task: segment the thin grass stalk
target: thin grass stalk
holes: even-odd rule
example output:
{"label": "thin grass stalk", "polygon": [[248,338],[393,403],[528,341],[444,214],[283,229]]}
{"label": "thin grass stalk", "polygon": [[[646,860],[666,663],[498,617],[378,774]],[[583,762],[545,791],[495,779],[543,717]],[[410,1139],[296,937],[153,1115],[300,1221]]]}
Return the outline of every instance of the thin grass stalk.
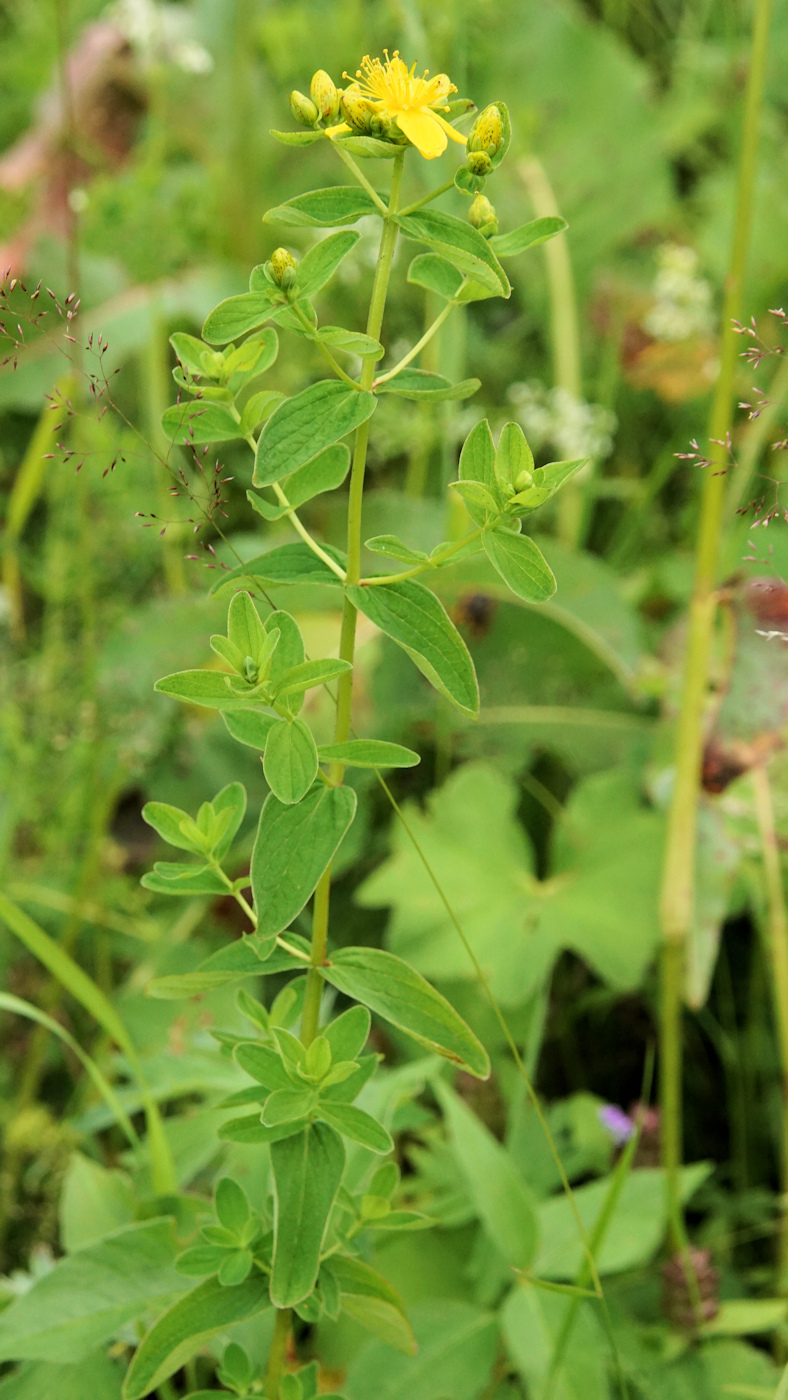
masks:
{"label": "thin grass stalk", "polygon": [[[716,603],[715,591],[724,508],[726,447],[711,442],[709,454],[712,463],[704,479],[696,553],[695,581],[690,613],[676,751],[675,779],[668,820],[659,916],[663,940],[660,1042],[660,1070],[663,1162],[666,1172],[670,1231],[674,1247],[681,1248],[684,1233],[680,1197],[680,1168],[682,1153],[682,1038],[681,1017],[685,945],[693,920],[695,888],[696,837],[703,722],[711,642]],[[724,298],[720,366],[709,422],[709,438],[724,441],[731,425],[738,341],[732,322],[741,317],[744,277],[749,249],[760,118],[768,53],[771,0],[756,0],[750,64],[747,82],[733,242]]]}

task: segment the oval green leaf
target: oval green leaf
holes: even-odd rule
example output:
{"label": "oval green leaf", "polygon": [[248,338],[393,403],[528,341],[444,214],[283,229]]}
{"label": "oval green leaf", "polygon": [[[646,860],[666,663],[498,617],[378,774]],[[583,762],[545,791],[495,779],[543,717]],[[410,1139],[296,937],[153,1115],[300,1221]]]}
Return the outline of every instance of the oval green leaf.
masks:
{"label": "oval green leaf", "polygon": [[276,222],[290,227],[340,227],[354,223],[362,217],[379,212],[378,208],[368,193],[359,186],[338,186],[312,191],[294,198],[267,211],[263,218],[264,223]]}
{"label": "oval green leaf", "polygon": [[172,406],[165,410],[161,420],[163,432],[171,442],[178,444],[204,443],[242,438],[243,434],[240,426],[229,409],[220,403],[196,399]]}
{"label": "oval green leaf", "polygon": [[299,802],[309,790],[317,775],[318,765],[317,749],[310,729],[300,718],[290,721],[282,720],[270,729],[266,743],[264,761],[264,774],[271,790],[281,803],[290,804]]}
{"label": "oval green leaf", "polygon": [[515,595],[527,602],[535,603],[544,602],[555,593],[557,585],[552,571],[534,541],[526,535],[516,535],[504,530],[484,531],[482,538],[484,549],[493,565]]}
{"label": "oval green leaf", "polygon": [[337,762],[349,766],[365,768],[407,768],[415,766],[420,762],[419,753],[392,742],[360,739],[319,746],[318,755],[321,762]]}
{"label": "oval green leaf", "polygon": [[212,344],[226,344],[263,325],[272,316],[277,304],[274,298],[282,296],[272,288],[246,293],[224,300],[208,316],[203,327],[203,338]]}
{"label": "oval green leaf", "polygon": [[309,792],[301,802],[291,806],[282,803],[271,793],[263,806],[251,864],[251,880],[258,920],[257,937],[272,942],[297,916],[308,900],[353,819],[356,808],[356,795],[351,788],[321,786]]}
{"label": "oval green leaf", "polygon": [[266,422],[258,440],[252,484],[259,487],[279,481],[312,460],[326,448],[336,443],[370,417],[377,405],[374,395],[351,389],[340,380],[324,380],[316,383],[282,403]]}
{"label": "oval green leaf", "polygon": [[490,291],[508,298],[512,292],[507,277],[490,245],[480,232],[470,224],[451,215],[425,208],[399,218],[398,222],[405,235],[426,244],[466,275],[477,281]]}
{"label": "oval green leaf", "polygon": [[334,1200],[340,1185],[345,1161],[344,1147],[338,1134],[325,1123],[315,1123],[286,1139],[272,1144],[270,1149],[275,1201],[274,1246],[270,1291],[271,1300],[277,1308],[291,1307],[303,1301],[313,1290],[319,1269],[321,1250]]}

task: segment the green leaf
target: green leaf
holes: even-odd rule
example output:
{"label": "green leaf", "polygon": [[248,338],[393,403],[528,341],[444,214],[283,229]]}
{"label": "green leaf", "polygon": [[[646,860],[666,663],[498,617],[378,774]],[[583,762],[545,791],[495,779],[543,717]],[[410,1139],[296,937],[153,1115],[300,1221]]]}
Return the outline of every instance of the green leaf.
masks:
{"label": "green leaf", "polygon": [[267,211],[263,217],[263,223],[277,222],[290,227],[339,227],[354,223],[362,217],[380,212],[370,195],[362,187],[355,186],[339,186],[311,191],[290,200]]}
{"label": "green leaf", "polygon": [[[290,507],[296,509],[305,502],[326,491],[332,490],[341,485],[347,475],[350,463],[350,451],[344,444],[336,444],[323,451],[281,483]],[[278,520],[287,514],[288,507],[273,504],[253,491],[247,491],[247,499],[256,511],[270,521]]]}
{"label": "green leaf", "polygon": [[346,1061],[355,1059],[363,1049],[369,1037],[371,1022],[369,1011],[364,1006],[354,1006],[340,1015],[325,1028],[323,1033],[329,1044],[334,1062]]}
{"label": "green leaf", "polygon": [[185,1251],[176,1261],[176,1268],[184,1277],[199,1278],[216,1273],[224,1259],[226,1250],[221,1246],[215,1245],[199,1245]]}
{"label": "green leaf", "polygon": [[190,670],[164,677],[155,683],[154,690],[182,701],[208,708],[221,709],[234,709],[243,708],[248,702],[231,691],[225,680],[226,673],[207,670]]}
{"label": "green leaf", "polygon": [[177,444],[204,443],[242,438],[243,434],[240,425],[234,417],[230,409],[218,403],[195,399],[167,408],[162,416],[162,429],[168,439]]}
{"label": "green leaf", "polygon": [[178,1000],[204,994],[238,980],[269,975],[304,968],[309,952],[309,942],[292,932],[287,941],[303,951],[305,957],[302,961],[278,947],[265,962],[261,962],[252,944],[243,940],[238,940],[219,950],[204,962],[195,972],[158,978],[147,983],[145,994],[156,999]]}
{"label": "green leaf", "polygon": [[246,401],[241,414],[240,431],[242,436],[247,437],[255,432],[268,418],[284,400],[286,396],[278,391],[265,390],[254,394]]}
{"label": "green leaf", "polygon": [[385,354],[385,350],[380,342],[365,334],[347,330],[341,327],[321,327],[317,333],[316,338],[318,342],[325,344],[334,349],[338,349],[357,356],[372,356],[377,360]]}
{"label": "green leaf", "polygon": [[349,1400],[367,1400],[371,1395],[377,1400],[434,1400],[438,1397],[449,1397],[453,1400],[477,1400],[488,1387],[499,1344],[499,1330],[496,1316],[473,1304],[442,1298],[413,1306],[410,1312],[418,1350],[415,1355],[392,1354],[384,1341],[370,1343],[357,1354],[350,1366],[345,1388]]}
{"label": "green leaf", "polygon": [[424,586],[412,579],[397,583],[372,586],[350,586],[346,594],[360,611],[403,648],[435,688],[467,714],[475,717],[479,708],[478,686],[472,661],[464,642],[439,600]]}
{"label": "green leaf", "polygon": [[474,394],[481,386],[481,381],[472,378],[453,384],[442,375],[419,369],[405,368],[394,377],[378,386],[376,393],[391,393],[410,400],[435,402],[453,400],[465,400]]}
{"label": "green leaf", "polygon": [[486,1078],[490,1071],[488,1054],[477,1038],[447,1000],[416,971],[401,959],[383,950],[357,947],[337,949],[320,972],[332,985],[404,1031],[428,1049],[462,1066],[477,1078]]}
{"label": "green leaf", "polygon": [[565,1400],[585,1400],[592,1395],[595,1400],[610,1400],[607,1343],[590,1303],[576,1304],[575,1300],[525,1284],[512,1290],[504,1305],[502,1315],[503,1333],[508,1354],[532,1394],[542,1394],[551,1368],[552,1356],[568,1310],[576,1308],[571,1341],[566,1348],[564,1358],[555,1375],[555,1394]]}
{"label": "green leaf", "polygon": [[253,1318],[270,1306],[267,1281],[261,1274],[255,1274],[236,1287],[223,1287],[216,1278],[211,1278],[196,1287],[160,1317],[144,1338],[134,1355],[124,1383],[123,1400],[142,1400],[178,1370],[211,1339],[235,1324]]}
{"label": "green leaf", "polygon": [[508,298],[512,291],[506,275],[484,236],[470,224],[451,215],[425,208],[398,218],[398,223],[406,236],[426,244],[466,275],[471,277],[494,293]]}
{"label": "green leaf", "polygon": [[265,424],[258,440],[253,480],[256,487],[269,485],[289,475],[345,436],[370,417],[378,404],[373,394],[351,389],[339,380],[322,380],[283,402]]}
{"label": "green leaf", "polygon": [[495,454],[494,472],[496,480],[500,488],[513,487],[521,472],[533,473],[534,467],[533,455],[520,425],[512,421],[503,425]]}
{"label": "green leaf", "polygon": [[169,804],[158,802],[149,802],[144,805],[141,813],[143,820],[157,832],[166,843],[194,854],[204,854],[204,847],[181,831],[181,824],[187,817],[187,813]]}
{"label": "green leaf", "polygon": [[[286,674],[291,674],[295,668],[303,665],[305,654],[303,640],[299,626],[290,613],[280,610],[271,614],[268,620],[268,628],[276,627],[280,632],[279,641],[271,662],[268,680],[269,686],[278,686]],[[294,715],[299,712],[303,704],[303,692],[295,692],[282,699],[280,694],[278,702]]]}
{"label": "green leaf", "polygon": [[215,1210],[221,1225],[237,1234],[243,1229],[249,1219],[250,1209],[246,1194],[236,1181],[229,1177],[223,1177],[217,1183],[214,1195]]}
{"label": "green leaf", "polygon": [[275,1090],[270,1094],[265,1103],[262,1114],[262,1121],[268,1126],[277,1126],[283,1123],[303,1122],[313,1105],[313,1090],[303,1087],[298,1089],[291,1084],[284,1088]]}
{"label": "green leaf", "polygon": [[721,1302],[718,1311],[712,1319],[702,1327],[703,1335],[730,1336],[744,1336],[773,1331],[785,1320],[788,1313],[788,1300],[781,1298],[760,1298],[756,1299],[739,1299]]}
{"label": "green leaf", "polygon": [[509,1265],[522,1269],[529,1268],[535,1256],[539,1234],[535,1202],[512,1157],[461,1099],[442,1082],[436,1078],[434,1089],[447,1120],[458,1166],[467,1182],[470,1196],[489,1238]]}
{"label": "green leaf", "polygon": [[37,1279],[31,1288],[7,1307],[0,1317],[0,1360],[26,1359],[77,1363],[126,1323],[144,1315],[150,1307],[161,1306],[184,1287],[173,1263],[177,1247],[171,1220],[155,1220],[131,1226],[61,1259],[49,1273]]}
{"label": "green leaf", "polygon": [[280,721],[278,716],[258,710],[247,708],[242,710],[222,712],[222,717],[229,732],[236,740],[250,747],[264,751],[270,729]]}
{"label": "green leaf", "polygon": [[326,1265],[338,1283],[343,1310],[366,1327],[387,1344],[408,1355],[415,1355],[417,1346],[401,1297],[388,1281],[376,1270],[361,1260],[344,1255],[333,1254]]}
{"label": "green leaf", "polygon": [[169,338],[178,360],[190,374],[216,378],[218,374],[218,367],[214,362],[215,354],[205,343],[193,336],[185,333],[176,333]]}
{"label": "green leaf", "polygon": [[316,1110],[317,1116],[344,1136],[378,1154],[385,1155],[394,1150],[394,1142],[386,1128],[367,1112],[350,1104],[332,1103],[321,1099]]}
{"label": "green leaf", "polygon": [[416,564],[428,561],[429,557],[426,552],[412,549],[397,536],[388,534],[371,538],[365,542],[365,547],[374,553],[403,562]]}
{"label": "green leaf", "polygon": [[276,1050],[256,1042],[238,1044],[234,1051],[234,1057],[241,1068],[259,1084],[270,1092],[280,1089],[289,1089],[293,1087],[293,1082],[285,1067],[281,1056]]}
{"label": "green leaf", "polygon": [[214,849],[214,857],[222,862],[228,853],[246,814],[247,797],[245,788],[241,782],[233,782],[224,786],[214,798],[212,804],[217,817],[226,811],[231,813],[229,821]]}
{"label": "green leaf", "polygon": [[[217,872],[209,868],[201,870],[193,870],[185,865],[178,867],[182,873],[178,875],[168,875],[155,866],[153,871],[145,873],[140,880],[143,887],[157,893],[181,897],[200,895],[226,895],[229,887]],[[170,871],[175,868],[170,865]],[[160,866],[165,863],[156,863]]]}
{"label": "green leaf", "polygon": [[272,326],[250,337],[234,350],[229,350],[224,353],[224,375],[228,380],[233,393],[237,393],[239,389],[253,378],[263,374],[277,359],[279,347],[279,339],[276,331]]}
{"label": "green leaf", "polygon": [[281,803],[289,804],[299,802],[309,790],[317,775],[318,767],[318,757],[316,745],[310,729],[302,720],[297,718],[291,721],[282,720],[269,731],[265,749],[264,766],[265,777],[271,790]]}
{"label": "green leaf", "polygon": [[313,130],[279,131],[271,128],[269,133],[281,143],[292,146],[306,146],[321,140],[328,139],[324,130]]}
{"label": "green leaf", "polygon": [[271,1300],[277,1308],[290,1307],[303,1301],[313,1290],[319,1269],[320,1255],[333,1203],[341,1181],[345,1160],[345,1151],[340,1137],[327,1124],[315,1123],[289,1138],[272,1144],[270,1150],[275,1200],[275,1227],[273,1260],[270,1288]]}
{"label": "green leaf", "polygon": [[241,657],[251,656],[256,662],[266,644],[266,632],[250,594],[245,591],[240,591],[233,596],[228,607],[227,638],[237,649]]}
{"label": "green leaf", "polygon": [[208,316],[203,327],[203,338],[212,344],[226,344],[261,326],[270,319],[282,300],[282,294],[271,286],[266,290],[260,290],[235,296],[222,301]]}
{"label": "green leaf", "polygon": [[289,695],[299,694],[309,689],[325,684],[352,669],[351,663],[338,658],[323,658],[313,661],[306,661],[287,669],[276,682],[273,696],[277,701]]}
{"label": "green leaf", "polygon": [[408,271],[407,279],[409,283],[423,287],[448,300],[454,299],[463,281],[462,274],[446,259],[434,254],[421,254],[413,260]]}
{"label": "green leaf", "polygon": [[556,582],[553,574],[535,542],[526,535],[515,535],[504,529],[483,531],[482,542],[487,556],[514,594],[527,602],[536,603],[545,601],[556,592]]}
{"label": "green leaf", "polygon": [[[488,491],[495,507],[497,495],[497,485],[494,468],[495,460],[495,447],[488,421],[484,418],[473,428],[465,441],[460,455],[459,472],[460,482],[477,483]],[[462,489],[461,493],[469,513],[475,524],[484,526],[490,506],[486,502],[486,497],[476,500],[472,494]]]}
{"label": "green leaf", "polygon": [[246,1145],[256,1145],[269,1144],[287,1139],[302,1131],[301,1121],[289,1122],[270,1126],[262,1123],[259,1113],[226,1121],[219,1129],[217,1134],[221,1140],[234,1142]]}
{"label": "green leaf", "polygon": [[420,756],[415,752],[403,746],[385,741],[369,740],[350,740],[346,742],[319,746],[318,757],[321,762],[339,762],[348,766],[367,768],[402,768],[416,766],[420,761]]}
{"label": "green leaf", "polygon": [[304,256],[298,265],[294,284],[290,294],[292,299],[311,298],[329,281],[343,260],[359,240],[360,234],[356,231],[346,231],[332,234],[313,245]]}
{"label": "green leaf", "polygon": [[516,256],[527,249],[550,239],[568,227],[566,220],[559,216],[544,216],[531,221],[505,234],[493,236],[490,241],[493,250],[498,258]]}
{"label": "green leaf", "polygon": [[502,507],[500,502],[486,486],[476,481],[460,481],[450,483],[452,487],[462,499],[473,519],[480,524],[485,524],[488,514],[495,515],[500,514]]}
{"label": "green leaf", "polygon": [[135,1195],[129,1178],[120,1171],[106,1168],[76,1150],[71,1156],[63,1182],[59,1211],[60,1237],[63,1248],[69,1253],[97,1242],[134,1222],[136,1210]]}
{"label": "green leaf", "polygon": [[104,1347],[77,1364],[38,1362],[27,1363],[12,1375],[5,1375],[0,1383],[0,1400],[121,1400],[122,1371],[118,1363],[106,1354]]}
{"label": "green leaf", "polygon": [[219,1269],[218,1276],[219,1283],[225,1287],[232,1287],[243,1283],[248,1277],[251,1271],[253,1263],[253,1256],[251,1250],[244,1248],[227,1253]]}
{"label": "green leaf", "polygon": [[[267,583],[293,584],[304,583],[326,583],[336,587],[340,585],[337,575],[305,544],[299,542],[275,548],[222,575],[210,592],[217,593],[229,584],[248,582],[257,579]],[[340,550],[330,545],[323,545],[324,551],[342,567],[346,568],[346,555]],[[281,650],[281,639],[277,651]]]}
{"label": "green leaf", "polygon": [[377,139],[371,136],[361,135],[353,135],[333,138],[336,145],[345,149],[351,155],[364,158],[377,158],[392,159],[404,148],[400,144]]}
{"label": "green leaf", "polygon": [[311,790],[300,803],[290,806],[282,803],[271,793],[263,806],[251,864],[251,880],[258,920],[257,933],[259,938],[271,941],[293,921],[307,902],[352,821],[356,808],[356,793],[344,786],[330,788],[321,786]]}

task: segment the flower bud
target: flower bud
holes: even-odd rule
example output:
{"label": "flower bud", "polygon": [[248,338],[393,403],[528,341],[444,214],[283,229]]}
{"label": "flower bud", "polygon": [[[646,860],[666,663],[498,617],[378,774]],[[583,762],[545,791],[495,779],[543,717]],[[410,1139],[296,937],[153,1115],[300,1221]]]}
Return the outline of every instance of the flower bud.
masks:
{"label": "flower bud", "polygon": [[468,214],[469,222],[476,228],[483,232],[488,237],[498,232],[498,223],[495,210],[490,201],[483,194],[478,193],[473,200]]}
{"label": "flower bud", "polygon": [[527,469],[523,469],[516,477],[514,483],[516,492],[520,492],[524,491],[533,485],[533,474]]}
{"label": "flower bud", "polygon": [[297,262],[285,248],[279,247],[273,252],[269,264],[276,284],[285,291],[292,287],[296,276]]}
{"label": "flower bud", "polygon": [[490,157],[483,151],[469,151],[467,158],[467,167],[473,175],[480,176],[486,176],[492,168],[492,163]]}
{"label": "flower bud", "polygon": [[319,70],[313,75],[310,86],[310,96],[318,111],[319,119],[335,122],[339,112],[339,93],[331,77],[323,70]]}
{"label": "flower bud", "polygon": [[358,132],[368,133],[371,128],[372,119],[378,116],[377,108],[368,100],[362,96],[357,84],[353,84],[342,93],[340,101],[342,114],[346,122]]}
{"label": "flower bud", "polygon": [[384,137],[388,136],[391,129],[391,119],[386,112],[375,111],[369,121],[369,130],[370,134],[376,137]]}
{"label": "flower bud", "polygon": [[500,110],[496,104],[490,104],[478,117],[470,134],[468,144],[469,150],[473,152],[484,152],[489,156],[494,156],[500,148],[503,140],[503,122]]}
{"label": "flower bud", "polygon": [[315,125],[319,116],[318,108],[312,100],[297,90],[292,90],[290,97],[290,105],[293,116],[300,124],[310,127]]}

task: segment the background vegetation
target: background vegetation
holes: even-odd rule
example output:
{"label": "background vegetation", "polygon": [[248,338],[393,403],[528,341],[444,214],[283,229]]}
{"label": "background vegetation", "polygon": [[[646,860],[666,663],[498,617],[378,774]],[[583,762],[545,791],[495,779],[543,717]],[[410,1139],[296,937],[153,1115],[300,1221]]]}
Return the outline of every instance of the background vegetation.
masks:
{"label": "background vegetation", "polygon": [[[716,374],[752,16],[746,0],[400,0],[207,0],[156,6],[148,0],[5,0],[0,6],[0,262],[24,277],[7,295],[8,361],[0,374],[3,658],[0,699],[0,865],[4,895],[70,952],[117,1009],[162,1111],[182,1190],[199,1200],[228,1169],[259,1203],[251,1149],[219,1143],[220,1101],[240,1086],[233,1063],[217,1056],[211,1030],[242,1025],[231,989],[175,1004],[144,997],[150,978],[187,972],[242,932],[233,902],[200,898],[174,905],[140,887],[139,877],[163,851],[139,814],[145,800],[169,801],[188,810],[235,778],[247,784],[246,855],[266,790],[257,756],[234,745],[218,717],[153,696],[161,674],[207,663],[206,634],[223,629],[224,604],[207,594],[222,566],[260,551],[244,520],[245,466],[228,443],[217,505],[213,456],[199,473],[161,438],[160,413],[174,399],[168,334],[198,328],[218,299],[238,293],[278,241],[261,214],[309,186],[340,179],[322,144],[299,152],[273,142],[268,128],[288,126],[288,95],[319,67],[338,75],[387,45],[450,77],[479,107],[499,97],[510,105],[515,139],[492,197],[502,230],[558,209],[569,233],[509,266],[515,293],[460,312],[421,362],[456,379],[476,374],[484,389],[467,404],[381,403],[365,521],[366,536],[396,532],[426,550],[446,536],[458,446],[477,418],[520,421],[540,461],[589,455],[593,467],[540,518],[541,543],[559,581],[556,599],[539,609],[517,603],[477,561],[448,569],[436,586],[471,648],[483,697],[479,724],[460,720],[374,628],[359,634],[357,731],[418,748],[421,766],[397,774],[391,788],[477,955],[545,1102],[548,1121],[589,1226],[627,1128],[605,1106],[627,1111],[648,1094],[658,1022],[659,890],[681,656],[691,587],[709,399]],[[742,406],[726,454],[722,608],[714,646],[698,850],[699,887],[684,983],[684,1190],[706,1323],[694,1329],[691,1291],[668,1257],[658,1109],[643,1117],[634,1161],[598,1259],[607,1306],[582,1302],[554,1395],[627,1393],[650,1400],[773,1395],[788,1342],[788,1290],[780,1262],[782,1075],[773,953],[784,925],[779,861],[788,831],[788,768],[781,747],[788,703],[786,529],[781,500],[786,276],[788,6],[778,2],[773,17],[744,303],[758,336],[742,337],[736,395]],[[300,1357],[320,1356],[320,1386],[358,1400],[532,1400],[542,1396],[566,1297],[512,1282],[455,1128],[447,1127],[414,1045],[375,1025],[403,1173],[402,1202],[435,1218],[435,1228],[382,1240],[373,1261],[402,1293],[421,1351],[401,1357],[348,1321],[302,1327]],[[152,1187],[145,1151],[130,1152],[72,1045],[90,1052],[136,1123],[141,1106],[133,1055],[21,945],[7,919],[0,933],[5,988],[54,1019],[67,1041],[7,1006],[0,1025],[4,1152],[0,1189],[3,1296],[9,1304],[68,1253],[143,1215]],[[549,1282],[585,1282],[570,1207],[502,1032],[424,864],[373,777],[356,782],[361,811],[339,856],[332,917],[335,940],[389,947],[432,979],[478,1032],[494,1059],[493,1079],[455,1086],[537,1200],[543,1243],[532,1272]],[[107,1331],[58,1352],[43,1323],[21,1347],[0,1330],[2,1400],[112,1400],[120,1394],[121,1360],[162,1300],[145,1296]],[[340,615],[323,590],[300,585],[270,595],[297,614],[308,645],[332,651]],[[407,348],[433,313],[399,253],[387,337]],[[334,282],[325,318],[361,326],[369,289],[363,278]],[[270,387],[294,393],[317,373],[312,349],[301,341],[273,370]],[[209,1387],[229,1337],[221,1334],[163,1397]],[[302,512],[318,538],[342,545],[344,511],[322,497]],[[257,1365],[264,1362],[270,1331],[261,1319],[232,1330]],[[62,339],[55,297],[65,317],[77,304],[75,372]],[[331,715],[316,691],[310,720],[328,741]],[[287,542],[287,528],[267,525],[266,541]],[[308,231],[292,230],[294,252],[310,246]]]}

